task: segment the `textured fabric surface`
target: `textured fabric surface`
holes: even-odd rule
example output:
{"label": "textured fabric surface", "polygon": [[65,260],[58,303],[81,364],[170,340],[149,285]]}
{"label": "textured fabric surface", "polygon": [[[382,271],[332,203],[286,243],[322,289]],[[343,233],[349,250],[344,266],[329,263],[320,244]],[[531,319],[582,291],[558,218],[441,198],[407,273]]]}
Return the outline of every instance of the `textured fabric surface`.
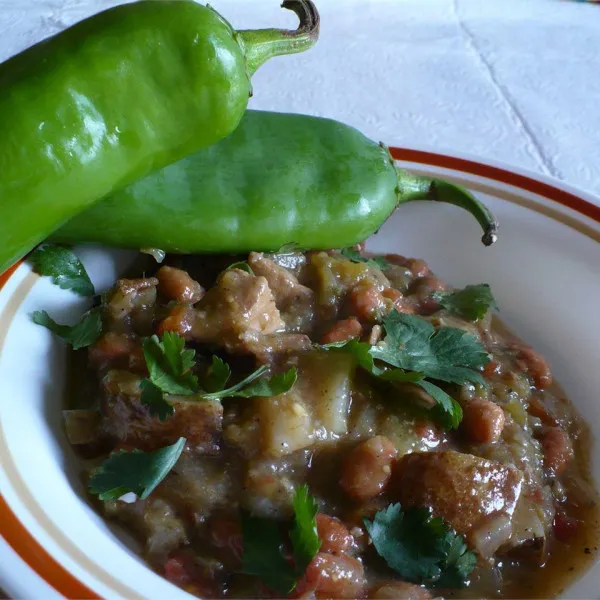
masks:
{"label": "textured fabric surface", "polygon": [[[439,150],[469,152],[552,175],[600,195],[600,51],[600,6],[590,3],[549,0],[316,0],[322,16],[322,37],[315,49],[306,54],[273,60],[259,70],[254,79],[255,94],[251,107],[331,116],[360,128],[368,135],[389,144],[434,147]],[[118,3],[113,0],[0,0],[0,60],[92,13]],[[237,27],[295,26],[295,15],[279,8],[279,0],[214,0],[210,2]]]}

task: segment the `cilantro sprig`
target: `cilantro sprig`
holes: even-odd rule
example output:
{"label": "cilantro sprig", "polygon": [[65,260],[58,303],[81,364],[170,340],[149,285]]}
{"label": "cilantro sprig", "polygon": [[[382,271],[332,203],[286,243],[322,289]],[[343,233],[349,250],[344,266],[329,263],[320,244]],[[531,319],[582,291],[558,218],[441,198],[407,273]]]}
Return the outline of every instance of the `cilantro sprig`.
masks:
{"label": "cilantro sprig", "polygon": [[225,270],[238,269],[242,270],[254,276],[254,272],[250,266],[247,261],[240,261],[233,263]]}
{"label": "cilantro sprig", "polygon": [[268,397],[281,394],[292,388],[297,378],[297,369],[293,367],[284,373],[268,377],[262,377],[268,369],[264,364],[239,382],[229,387],[225,387],[231,375],[231,368],[219,357],[213,355],[211,365],[200,383],[193,371],[195,364],[195,350],[185,348],[185,339],[173,332],[165,332],[161,340],[155,335],[145,339],[143,343],[143,350],[149,374],[148,378],[141,381],[141,402],[149,408],[150,413],[163,421],[175,412],[173,405],[165,398],[165,394],[189,396],[192,401],[213,400],[234,397],[246,398],[255,397]]}
{"label": "cilantro sprig", "polygon": [[341,249],[340,253],[346,258],[353,262],[358,263],[364,263],[371,267],[376,267],[383,270],[389,267],[389,262],[384,258],[379,256],[370,258],[362,256],[360,252],[353,248],[349,247]]}
{"label": "cilantro sprig", "polygon": [[257,397],[269,397],[281,394],[290,390],[297,380],[297,371],[296,367],[292,367],[286,372],[266,378],[260,378],[267,371],[267,367],[263,365],[256,370],[240,382],[228,388],[210,393],[200,393],[199,395],[202,399],[211,400],[232,397],[246,398]]}
{"label": "cilantro sprig", "polygon": [[[242,517],[243,551],[242,573],[259,577],[264,584],[285,596],[293,591],[299,578],[305,573],[306,569],[318,552],[321,545],[317,532],[316,517],[318,506],[315,499],[309,493],[308,487],[304,485],[296,490],[293,500],[294,516],[293,522],[287,529],[287,538],[280,523],[273,520],[246,515]],[[288,536],[291,542],[293,561],[288,559],[284,553]]]}
{"label": "cilantro sprig", "polygon": [[294,522],[290,532],[290,538],[292,543],[294,559],[297,573],[303,574],[308,566],[319,551],[321,544],[317,530],[316,517],[318,510],[318,505],[314,497],[309,494],[308,486],[305,485],[297,489],[293,500],[294,516]]}
{"label": "cilantro sprig", "polygon": [[155,335],[143,340],[143,350],[151,383],[165,393],[183,395],[193,394],[198,386],[198,380],[191,370],[195,364],[195,350],[185,348],[185,340],[176,333],[167,331],[162,335],[162,341]]}
{"label": "cilantro sprig", "polygon": [[208,392],[216,392],[222,390],[225,386],[231,375],[231,370],[228,364],[219,357],[213,354],[211,365],[201,382],[201,387]]}
{"label": "cilantro sprig", "polygon": [[451,292],[438,292],[433,296],[440,304],[440,305],[451,313],[472,321],[476,321],[484,317],[487,312],[490,308],[500,310],[488,284],[478,284],[476,285],[469,285],[462,289]]}
{"label": "cilantro sprig", "polygon": [[100,314],[97,310],[93,310],[83,317],[79,322],[72,326],[60,324],[53,320],[46,311],[35,311],[32,315],[33,322],[48,329],[72,346],[75,350],[89,346],[96,342],[99,338],[102,332],[102,319]]}
{"label": "cilantro sprig", "polygon": [[436,328],[424,318],[393,311],[382,320],[386,335],[382,343],[371,347],[371,355],[389,365],[406,370],[421,372],[426,377],[451,383],[462,384],[469,382],[483,384],[484,380],[480,372],[476,370],[489,362],[489,355],[481,343],[469,333],[461,329],[446,327]]}
{"label": "cilantro sprig", "polygon": [[29,255],[29,260],[32,264],[34,271],[40,275],[50,277],[54,283],[62,289],[71,290],[81,296],[91,296],[95,294],[94,287],[84,266],[72,250],[68,247],[54,244],[44,243]]}
{"label": "cilantro sprig", "polygon": [[463,537],[455,533],[443,519],[433,517],[430,509],[416,507],[403,509],[400,504],[390,504],[388,508],[377,512],[373,520],[364,519],[365,526],[373,542],[375,549],[388,565],[404,579],[415,583],[441,587],[464,587],[476,563],[476,555],[468,549]]}
{"label": "cilantro sprig", "polygon": [[105,500],[118,498],[129,492],[133,492],[141,499],[147,498],[167,475],[177,462],[185,446],[186,439],[182,437],[172,445],[164,447],[152,452],[144,452],[137,450],[130,452],[122,451],[111,455],[94,471],[89,481],[89,492],[98,496],[100,500]]}
{"label": "cilantro sprig", "polygon": [[482,344],[464,330],[447,327],[436,329],[427,320],[417,316],[393,311],[382,320],[386,336],[383,341],[374,346],[355,340],[320,347],[326,349],[340,349],[353,355],[360,366],[373,376],[388,382],[408,382],[416,384],[432,397],[436,404],[432,415],[448,429],[457,428],[462,419],[462,409],[454,399],[435,383],[425,379],[458,384],[477,383],[486,384],[478,369],[488,363],[490,358]]}

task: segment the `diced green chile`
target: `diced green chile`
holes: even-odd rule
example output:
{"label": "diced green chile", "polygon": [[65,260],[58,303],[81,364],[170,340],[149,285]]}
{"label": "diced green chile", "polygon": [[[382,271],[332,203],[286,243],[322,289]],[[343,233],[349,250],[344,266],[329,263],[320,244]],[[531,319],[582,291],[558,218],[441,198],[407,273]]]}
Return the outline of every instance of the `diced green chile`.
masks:
{"label": "diced green chile", "polygon": [[98,203],[69,222],[53,236],[53,240],[65,242],[96,242],[129,248],[154,247],[176,253],[221,252],[240,253],[252,250],[276,250],[286,243],[295,242],[299,247],[319,249],[348,246],[362,241],[377,230],[399,204],[416,200],[429,200],[453,203],[471,212],[484,229],[483,241],[487,246],[495,240],[497,224],[489,211],[465,190],[446,182],[416,177],[396,168],[386,147],[371,141],[357,130],[333,120],[302,115],[247,111],[238,128],[229,136],[218,143],[148,176]]}
{"label": "diced green chile", "polygon": [[307,50],[317,41],[319,23],[318,14],[310,0],[285,0],[283,6],[297,12],[301,22],[298,31],[265,30],[236,32],[215,10],[188,0],[143,0],[112,8],[87,19],[1,63],[0,69],[0,273],[71,217],[108,194],[199,149],[213,144],[237,128],[251,93],[250,75],[271,56]]}

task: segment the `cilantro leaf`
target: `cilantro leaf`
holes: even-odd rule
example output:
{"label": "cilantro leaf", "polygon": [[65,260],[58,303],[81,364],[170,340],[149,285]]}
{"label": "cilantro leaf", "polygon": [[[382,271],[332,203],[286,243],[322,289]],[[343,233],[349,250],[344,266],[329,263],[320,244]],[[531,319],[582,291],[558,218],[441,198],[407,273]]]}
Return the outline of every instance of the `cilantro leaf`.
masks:
{"label": "cilantro leaf", "polygon": [[361,342],[355,339],[346,341],[336,342],[320,345],[316,344],[315,347],[321,350],[342,350],[347,353],[353,355],[358,365],[371,374],[375,376],[381,375],[385,370],[375,365],[371,350],[372,346],[365,342]]}
{"label": "cilantro leaf", "polygon": [[456,535],[448,530],[440,540],[439,545],[442,550],[447,554],[446,563],[446,569],[442,571],[441,577],[436,582],[436,587],[453,587],[457,588],[464,587],[465,583],[469,576],[476,566],[477,560],[475,553],[467,550],[467,546],[461,536]]}
{"label": "cilantro leaf", "polygon": [[425,525],[430,516],[430,510],[422,508],[413,508],[403,512],[400,504],[391,504],[385,509],[377,512],[372,522],[364,518],[365,526],[377,552],[393,570],[400,574],[403,579],[418,583],[439,578],[442,573],[439,564],[443,557],[436,545],[436,537],[431,535],[431,530]]}
{"label": "cilantro leaf", "polygon": [[382,257],[374,257],[370,258],[362,256],[360,252],[354,248],[348,247],[349,248],[344,248],[340,251],[343,256],[353,262],[358,263],[365,263],[369,266],[378,268],[383,270],[389,267],[389,262]]}
{"label": "cilantro leaf", "polygon": [[155,335],[143,340],[143,350],[149,373],[149,379],[156,387],[166,393],[182,395],[192,395],[198,388],[198,380],[191,370],[194,365],[195,350],[185,349],[185,340],[174,332],[165,332],[162,337],[162,341]]}
{"label": "cilantro leaf", "polygon": [[434,298],[449,312],[472,321],[476,321],[484,317],[490,307],[498,311],[498,307],[495,299],[488,284],[478,284],[476,285],[469,285],[462,289],[452,292],[439,292],[434,294]]}
{"label": "cilantro leaf", "polygon": [[72,250],[68,247],[54,244],[44,243],[31,253],[29,257],[34,269],[39,275],[51,277],[54,284],[63,289],[71,290],[82,296],[91,296],[95,294],[94,287],[84,266]]}
{"label": "cilantro leaf", "polygon": [[296,242],[290,242],[283,245],[273,253],[276,254],[288,254],[300,252],[301,249]]}
{"label": "cilantro leaf", "polygon": [[285,597],[295,588],[297,577],[296,571],[291,563],[287,561],[283,554],[284,539],[279,524],[274,520],[242,515],[243,555],[241,572],[245,574],[259,577],[263,583]]}
{"label": "cilantro leaf", "polygon": [[373,357],[393,366],[406,370],[421,372],[426,377],[451,383],[464,384],[468,382],[484,384],[483,376],[475,369],[488,363],[490,359],[482,344],[471,335],[460,329],[445,327],[436,330],[428,321],[420,317],[393,311],[382,320],[387,335],[383,342],[372,347],[370,352]]}
{"label": "cilantro leaf", "polygon": [[199,396],[204,399],[217,399],[231,397],[251,398],[252,397],[269,397],[281,394],[290,390],[296,382],[297,376],[297,370],[294,366],[284,373],[271,377],[267,377],[259,379],[267,370],[267,366],[263,365],[243,380],[236,384],[228,388],[212,393],[203,393]]}
{"label": "cilantro leaf", "polygon": [[99,311],[92,311],[83,317],[79,322],[72,326],[58,324],[50,317],[46,311],[35,311],[32,315],[32,319],[34,323],[45,327],[60,337],[73,347],[75,350],[92,345],[98,340],[102,332],[102,319]]}
{"label": "cilantro leaf", "polygon": [[215,392],[223,390],[231,374],[231,370],[228,364],[223,361],[220,357],[213,355],[212,358],[212,363],[201,382],[202,388],[208,392]]}
{"label": "cilantro leaf", "polygon": [[162,390],[151,382],[148,378],[141,381],[140,386],[142,390],[141,399],[141,403],[148,406],[150,414],[158,417],[161,422],[165,420],[174,413],[174,408],[164,397]]}
{"label": "cilantro leaf", "polygon": [[233,263],[225,270],[238,269],[242,270],[252,275],[254,275],[254,273],[247,261],[240,261],[238,262]]}
{"label": "cilantro leaf", "polygon": [[309,493],[308,486],[304,485],[296,490],[293,500],[294,520],[289,532],[289,538],[292,544],[293,563],[285,558],[283,551],[285,546],[285,538],[280,525],[275,520],[242,515],[243,553],[242,573],[258,576],[264,584],[283,595],[287,595],[294,590],[298,578],[305,574],[306,569],[318,552],[321,544],[317,533],[316,518],[318,506],[314,498]]}
{"label": "cilantro leaf", "polygon": [[316,347],[325,350],[342,350],[353,355],[358,365],[378,379],[389,382],[411,382],[417,384],[433,398],[437,404],[433,411],[433,415],[445,428],[452,429],[457,428],[462,418],[462,410],[459,404],[450,396],[436,385],[424,380],[425,374],[417,371],[409,371],[399,368],[381,368],[375,365],[372,351],[373,347],[366,343],[355,340],[344,342],[337,342]]}
{"label": "cilantro leaf", "polygon": [[463,414],[462,408],[458,402],[438,386],[430,382],[421,380],[413,382],[418,385],[436,401],[436,406],[432,409],[437,420],[447,429],[456,429],[462,420]]}
{"label": "cilantro leaf", "polygon": [[112,454],[93,473],[89,481],[89,487],[90,493],[98,495],[100,500],[115,499],[129,492],[133,492],[141,499],[147,498],[174,466],[179,458],[187,441],[183,437],[173,444],[148,453],[137,450],[130,452],[121,452]]}
{"label": "cilantro leaf", "polygon": [[316,515],[318,511],[318,506],[314,498],[309,493],[308,486],[304,485],[296,490],[293,500],[294,515],[295,513],[294,523],[290,532],[290,538],[292,542],[293,552],[297,575],[301,577],[320,549],[321,543],[317,532]]}
{"label": "cilantro leaf", "polygon": [[376,513],[373,521],[364,518],[364,523],[378,554],[383,557],[387,564],[405,580],[420,584],[439,585],[458,587],[464,586],[475,565],[475,555],[468,550],[463,538],[457,534],[440,518],[432,518],[431,509],[415,507],[403,510],[400,504],[390,504],[388,508]]}

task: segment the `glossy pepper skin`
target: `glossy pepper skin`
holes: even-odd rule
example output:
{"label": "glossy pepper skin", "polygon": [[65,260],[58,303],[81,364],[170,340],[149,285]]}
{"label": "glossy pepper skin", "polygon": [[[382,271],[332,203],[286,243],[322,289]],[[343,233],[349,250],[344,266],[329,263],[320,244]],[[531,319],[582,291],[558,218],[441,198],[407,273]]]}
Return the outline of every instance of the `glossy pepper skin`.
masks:
{"label": "glossy pepper skin", "polygon": [[215,143],[235,129],[245,111],[251,90],[250,75],[269,57],[308,49],[317,41],[319,23],[318,14],[310,0],[286,0],[283,6],[294,10],[301,20],[298,31],[262,30],[236,32],[215,10],[188,0],[144,0],[112,8],[81,22],[0,64],[0,273],[68,219],[102,197],[198,149]]}
{"label": "glossy pepper skin", "polygon": [[236,131],[218,143],[148,176],[98,203],[69,222],[51,238],[55,241],[74,243],[93,242],[132,248],[151,247],[178,253],[218,252],[241,253],[253,250],[275,250],[292,241],[302,248],[321,249],[349,246],[362,241],[377,230],[399,204],[414,200],[435,200],[455,204],[469,210],[484,228],[484,243],[489,244],[495,240],[496,223],[489,211],[467,192],[449,183],[412,176],[396,169],[387,148],[370,140],[354,128],[332,120],[302,115],[247,111]]}

